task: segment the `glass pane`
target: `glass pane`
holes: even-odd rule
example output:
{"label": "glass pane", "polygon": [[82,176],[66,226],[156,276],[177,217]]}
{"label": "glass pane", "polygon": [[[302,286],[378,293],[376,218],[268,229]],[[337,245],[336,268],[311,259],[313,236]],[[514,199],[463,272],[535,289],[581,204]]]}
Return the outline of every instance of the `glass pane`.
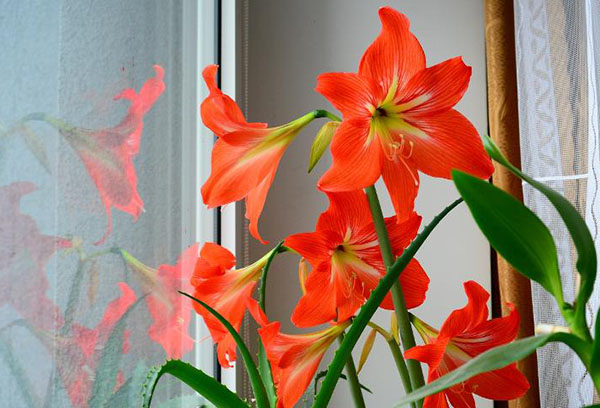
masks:
{"label": "glass pane", "polygon": [[[142,382],[149,367],[170,358],[194,358],[194,313],[175,292],[189,284],[189,262],[175,266],[181,253],[192,254],[196,247],[183,251],[195,237],[188,231],[191,222],[183,213],[182,159],[182,80],[183,2],[102,0],[33,1],[19,2],[1,0],[0,5],[0,95],[0,291],[0,399],[5,407],[112,407],[139,406]],[[188,390],[174,381],[161,383],[157,402],[178,398],[171,406],[196,406],[178,399]]]}

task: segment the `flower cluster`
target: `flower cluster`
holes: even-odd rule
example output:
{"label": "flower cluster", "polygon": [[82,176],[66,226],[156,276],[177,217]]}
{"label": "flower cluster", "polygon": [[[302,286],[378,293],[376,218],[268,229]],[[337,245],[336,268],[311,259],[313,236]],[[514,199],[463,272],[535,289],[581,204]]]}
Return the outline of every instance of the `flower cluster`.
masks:
{"label": "flower cluster", "polygon": [[[281,334],[279,322],[270,322],[252,296],[256,285],[272,252],[246,268],[234,269],[235,259],[227,250],[208,242],[202,249],[191,281],[195,297],[212,307],[239,330],[245,312],[248,308],[260,327],[259,334],[273,373],[278,407],[293,407],[306,390],[328,348],[350,325],[358,309],[367,301],[387,270],[370,203],[363,189],[372,187],[381,176],[396,212],[384,222],[393,258],[400,256],[417,234],[422,219],[413,209],[419,186],[419,171],[434,177],[450,178],[452,169],[458,169],[484,179],[491,176],[493,167],[472,124],[454,108],[467,90],[472,69],[458,57],[427,68],[424,53],[405,16],[389,7],[382,7],[379,12],[383,30],[364,53],[356,73],[329,73],[318,76],[316,89],[342,113],[342,119],[316,111],[282,126],[270,127],[263,123],[248,123],[233,100],[218,89],[215,79],[218,66],[210,65],[203,72],[210,93],[201,106],[202,122],[219,136],[212,153],[212,172],[201,191],[206,205],[214,207],[245,199],[251,235],[265,243],[258,231],[258,221],[281,158],[300,130],[315,118],[326,116],[335,121],[326,124],[323,132],[331,141],[332,164],[318,182],[318,189],[327,195],[330,207],[320,215],[314,231],[291,235],[284,240],[284,249],[301,255],[300,282],[303,293],[290,319],[298,327],[304,328],[327,324],[327,328],[301,335]],[[467,307],[453,312],[439,332],[413,316],[413,323],[426,344],[406,351],[406,358],[419,360],[430,365],[429,380],[433,380],[493,346],[511,342],[516,336],[520,317],[514,309],[508,317],[488,320],[487,293],[475,282],[466,282],[465,288],[469,301]],[[525,393],[529,384],[515,366],[480,375],[425,400],[426,407],[447,407],[447,398],[454,407],[474,407],[473,394],[496,399],[513,399]],[[406,308],[414,308],[425,302],[429,278],[417,260],[412,259],[400,275],[399,284]],[[214,316],[198,304],[196,310],[205,318],[213,338],[218,345],[220,363],[226,368],[236,358],[235,343],[231,335]],[[395,309],[390,293],[379,305],[385,309]]]}

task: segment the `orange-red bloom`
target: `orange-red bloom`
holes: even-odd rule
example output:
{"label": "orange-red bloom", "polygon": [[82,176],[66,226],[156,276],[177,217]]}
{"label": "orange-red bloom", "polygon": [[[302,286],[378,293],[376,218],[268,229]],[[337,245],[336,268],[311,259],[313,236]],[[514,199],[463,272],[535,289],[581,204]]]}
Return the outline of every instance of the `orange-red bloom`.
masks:
{"label": "orange-red bloom", "polygon": [[[206,303],[222,315],[239,332],[246,309],[246,302],[250,297],[261,275],[262,269],[271,253],[270,252],[253,264],[240,269],[232,269],[235,264],[235,257],[226,249],[216,244],[206,243],[203,247],[191,283],[195,288],[193,296]],[[218,344],[217,349],[219,362],[224,367],[231,367],[230,363],[236,360],[236,344],[229,332],[214,316],[199,304],[194,303],[195,309],[203,318],[211,334],[213,341]]]}
{"label": "orange-red bloom", "polygon": [[287,124],[269,129],[266,123],[248,123],[236,103],[218,88],[215,78],[218,66],[209,64],[204,70],[203,75],[210,92],[209,96],[201,104],[201,114],[203,123],[219,137],[213,148],[212,154],[211,175],[202,188],[203,201],[210,209],[246,198],[246,217],[250,222],[249,228],[252,235],[265,244],[258,231],[258,220],[263,209],[268,191],[273,181],[279,163],[286,149],[300,130],[315,118],[314,112],[308,114]]}
{"label": "orange-red bloom", "polygon": [[349,320],[333,325],[323,330],[306,334],[294,335],[280,333],[280,322],[269,322],[255,300],[249,298],[248,307],[250,312],[261,327],[258,331],[265,349],[267,357],[270,363],[277,394],[277,408],[292,408],[302,396],[311,382],[324,355],[331,344],[350,324]]}
{"label": "orange-red bloom", "polygon": [[[285,239],[285,245],[300,253],[313,267],[305,283],[306,292],[299,302],[292,316],[292,322],[300,327],[312,326],[336,319],[341,322],[351,317],[363,303],[385,274],[385,268],[382,258],[374,225],[370,213],[368,201],[364,192],[358,190],[353,192],[341,193],[328,193],[330,208],[319,216],[315,232],[295,234]],[[418,307],[424,301],[429,282],[429,278],[417,260],[413,259],[399,278],[408,308]],[[398,256],[416,235],[422,218],[413,212],[405,222],[397,223],[395,217],[385,218],[394,255]],[[393,304],[389,293],[381,306],[387,309],[393,309]]]}
{"label": "orange-red bloom", "polygon": [[114,97],[115,100],[126,99],[131,102],[128,112],[121,122],[114,127],[96,130],[92,130],[71,126],[60,120],[46,117],[46,121],[57,128],[79,156],[96,186],[107,213],[107,229],[104,235],[96,244],[103,243],[112,230],[112,207],[132,215],[135,221],[143,209],[143,202],[137,190],[137,177],[133,163],[133,158],[138,154],[143,128],[143,120],[146,113],[150,110],[165,88],[163,80],[164,72],[162,67],[154,65],[155,77],[149,78],[138,92],[131,88],[126,89]]}
{"label": "orange-red bloom", "polygon": [[[451,313],[439,331],[436,330],[418,319],[414,319],[415,326],[426,344],[406,350],[405,357],[418,360],[428,364],[429,368],[428,382],[430,382],[462,365],[474,357],[489,349],[511,342],[516,337],[520,320],[518,312],[511,306],[511,313],[505,317],[488,320],[487,302],[490,296],[480,285],[473,281],[468,281],[464,285],[468,300],[467,306]],[[424,408],[441,408],[448,407],[448,400],[454,408],[475,408],[474,394],[493,400],[508,400],[520,397],[529,389],[529,383],[521,372],[516,367],[515,363],[504,368],[478,375],[464,382],[425,399]]]}
{"label": "orange-red bloom", "polygon": [[471,71],[458,57],[427,68],[424,53],[417,39],[409,30],[409,20],[402,14],[388,7],[379,9],[382,32],[366,51],[360,62],[358,73],[327,73],[319,76],[316,90],[326,97],[343,115],[343,121],[335,135],[331,147],[333,164],[319,182],[320,188],[327,191],[350,191],[373,185],[382,175],[400,221],[411,215],[420,180],[417,170],[436,177],[450,178],[451,169],[456,168],[483,178],[489,177],[493,171],[491,162],[484,150],[476,129],[464,116],[452,108],[462,97],[468,87]]}

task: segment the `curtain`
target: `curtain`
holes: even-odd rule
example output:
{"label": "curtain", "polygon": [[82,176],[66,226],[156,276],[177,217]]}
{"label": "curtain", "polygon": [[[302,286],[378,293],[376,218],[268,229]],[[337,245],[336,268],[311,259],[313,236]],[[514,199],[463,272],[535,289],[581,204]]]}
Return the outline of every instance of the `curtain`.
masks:
{"label": "curtain", "polygon": [[[596,0],[515,0],[515,36],[516,40],[520,139],[522,167],[525,172],[546,183],[566,196],[585,218],[598,246],[598,228],[599,194],[597,177],[600,173],[598,141],[598,115],[597,94],[598,88],[599,6]],[[561,344],[551,344],[538,351],[541,407],[580,407],[596,401],[591,381],[583,366],[569,349]],[[525,203],[534,210],[550,229],[555,239],[559,256],[559,262],[566,301],[572,302],[577,290],[578,280],[575,268],[576,255],[565,226],[549,202],[538,192],[524,184],[523,189]],[[552,297],[541,289],[540,285],[532,284],[532,292],[535,324],[565,325]],[[590,326],[600,302],[600,295],[597,286],[588,311]]]}
{"label": "curtain", "polygon": [[[488,107],[489,133],[508,159],[517,166],[520,166],[519,135],[517,91],[514,26],[514,12],[512,3],[504,0],[486,0],[485,9],[486,63],[487,67]],[[493,285],[493,312],[496,317],[507,312],[507,303],[512,303],[520,313],[521,323],[518,338],[534,335],[532,299],[530,282],[501,257],[491,254],[497,260],[493,272],[497,285]],[[532,355],[516,364],[525,375],[531,385],[530,390],[522,397],[504,404],[514,408],[539,408],[539,396],[536,355]],[[522,189],[520,180],[502,166],[495,164],[495,171],[492,179],[493,184],[522,200]]]}
{"label": "curtain", "polygon": [[[176,292],[189,282],[189,259],[197,253],[188,215],[183,212],[182,151],[182,18],[182,2],[102,0],[24,1],[0,0],[0,199],[0,405],[16,408],[43,407],[128,407],[141,405],[142,384],[150,367],[162,363],[167,357],[193,359],[196,345],[193,335],[195,314]],[[165,378],[157,391],[156,405],[166,407],[197,406],[200,400],[178,382]]]}

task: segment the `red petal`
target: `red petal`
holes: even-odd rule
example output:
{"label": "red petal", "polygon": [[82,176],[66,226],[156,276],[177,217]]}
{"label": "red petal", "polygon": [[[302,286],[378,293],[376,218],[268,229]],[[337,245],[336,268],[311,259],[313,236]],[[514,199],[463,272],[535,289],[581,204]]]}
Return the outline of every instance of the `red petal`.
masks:
{"label": "red petal", "polygon": [[337,309],[334,283],[332,283],[330,265],[327,263],[322,263],[319,267],[311,271],[305,283],[306,291],[305,295],[300,299],[291,317],[291,321],[298,327],[310,327],[325,323],[335,319],[337,316]]}
{"label": "red petal", "polygon": [[[407,308],[414,308],[420,306],[425,300],[430,280],[428,276],[420,264],[416,259],[412,259],[400,276],[399,280],[401,284]],[[388,293],[384,299],[380,306],[385,309],[390,310],[394,309],[393,301],[390,293]]]}
{"label": "red petal", "polygon": [[200,252],[200,256],[212,265],[217,266],[224,269],[230,269],[234,267],[236,262],[235,256],[227,249],[217,244],[210,242],[206,242],[203,246]]}
{"label": "red petal", "polygon": [[359,75],[369,78],[381,84],[381,92],[380,97],[386,95],[395,78],[397,78],[399,89],[403,88],[410,78],[425,67],[425,55],[417,39],[410,31],[410,22],[404,15],[389,7],[382,7],[379,11],[382,29],[380,34],[364,53],[359,66]]}
{"label": "red petal", "polygon": [[250,313],[260,327],[266,327],[269,323],[266,315],[256,300],[250,297],[246,301],[246,305]]}
{"label": "red petal", "polygon": [[284,150],[280,149],[270,149],[261,154],[248,159],[241,160],[248,151],[247,147],[232,146],[219,139],[215,144],[212,151],[211,168],[211,175],[202,187],[203,202],[211,208],[237,201],[245,197],[267,178],[272,176],[272,172],[276,169]]}
{"label": "red petal", "polygon": [[490,177],[494,169],[490,159],[483,147],[480,137],[471,122],[458,112],[453,109],[433,116],[411,115],[406,114],[406,119],[414,126],[424,132],[428,136],[411,136],[415,146],[410,160],[422,172],[435,177],[451,178],[451,169],[457,169],[485,179]]}
{"label": "red petal", "polygon": [[504,317],[491,319],[492,320],[485,321],[468,331],[463,333],[460,336],[452,338],[452,342],[472,356],[478,355],[491,348],[511,342],[516,338],[520,323],[520,317],[513,305],[509,305],[511,309],[510,315]]}
{"label": "red petal", "polygon": [[369,106],[376,107],[378,101],[374,99],[368,82],[357,74],[353,73],[327,73],[319,75],[317,86],[315,90],[320,93],[332,103],[343,114],[344,118],[355,117],[371,117]]}
{"label": "red petal", "polygon": [[245,216],[249,221],[249,231],[253,237],[260,241],[263,245],[269,243],[261,238],[258,229],[258,222],[264,206],[269,189],[273,182],[277,169],[280,157],[274,160],[276,160],[270,174],[265,177],[262,182],[249,192],[246,198],[246,211]]}
{"label": "red petal", "polygon": [[351,191],[361,189],[374,184],[381,174],[381,161],[382,157],[380,144],[376,138],[369,139],[370,124],[368,120],[347,120],[342,122],[334,136],[331,148],[333,163],[319,181],[319,188],[324,191]]}
{"label": "red petal", "polygon": [[411,79],[402,91],[401,89],[402,99],[399,103],[400,105],[407,104],[412,106],[404,112],[413,115],[429,115],[448,110],[458,103],[468,88],[469,81],[471,74],[471,68],[464,64],[461,57],[457,57],[445,61],[432,67],[426,68],[415,75]]}
{"label": "red petal", "polygon": [[453,311],[441,327],[438,338],[446,338],[450,339],[469,331],[487,320],[489,314],[487,304],[489,298],[489,294],[484,288],[474,281],[468,281],[463,284],[468,298],[468,302],[466,306],[460,309]]}
{"label": "red petal", "polygon": [[411,162],[404,161],[404,159],[398,157],[393,161],[386,159],[383,160],[383,179],[390,196],[393,205],[396,212],[397,221],[401,222],[405,220],[413,214],[414,202],[418,192],[419,182],[419,176],[416,168],[412,166]]}
{"label": "red petal", "polygon": [[398,223],[397,221],[397,217],[389,217],[385,219],[385,221],[393,251],[396,256],[399,256],[404,249],[409,245],[416,236],[422,220],[422,217],[415,212],[413,212],[406,221]]}
{"label": "red petal", "polygon": [[353,237],[360,233],[361,229],[367,224],[372,224],[371,215],[368,202],[365,194],[362,190],[348,192],[327,193],[330,204],[328,209],[320,215],[315,229],[324,231],[326,230],[338,232],[343,238],[350,228]]}
{"label": "red petal", "polygon": [[516,364],[512,364],[502,369],[478,375],[467,381],[469,388],[476,394],[488,399],[497,400],[509,400],[521,397],[526,393],[530,386],[525,376],[516,368]]}
{"label": "red petal", "polygon": [[316,269],[322,262],[329,262],[331,255],[331,251],[338,245],[342,243],[343,237],[330,231],[316,231],[309,233],[302,233],[291,235],[284,240],[284,245],[299,253],[303,257]]}
{"label": "red petal", "polygon": [[436,372],[436,369],[444,356],[447,342],[441,341],[436,341],[438,342],[413,347],[405,351],[404,355],[406,359],[412,359],[420,361],[427,364],[430,370],[430,381],[432,380],[431,375]]}
{"label": "red petal", "polygon": [[217,65],[208,65],[203,72],[203,77],[209,89],[210,95],[201,103],[201,115],[203,123],[220,137],[226,133],[238,130],[242,128],[253,127],[265,128],[267,124],[257,123],[251,124],[247,123],[238,105],[228,96],[222,93],[216,84]]}
{"label": "red petal", "polygon": [[445,394],[450,402],[453,408],[476,408],[475,401],[473,397],[472,393],[466,391],[458,392],[454,389],[461,386],[457,386],[452,388],[445,391]]}

